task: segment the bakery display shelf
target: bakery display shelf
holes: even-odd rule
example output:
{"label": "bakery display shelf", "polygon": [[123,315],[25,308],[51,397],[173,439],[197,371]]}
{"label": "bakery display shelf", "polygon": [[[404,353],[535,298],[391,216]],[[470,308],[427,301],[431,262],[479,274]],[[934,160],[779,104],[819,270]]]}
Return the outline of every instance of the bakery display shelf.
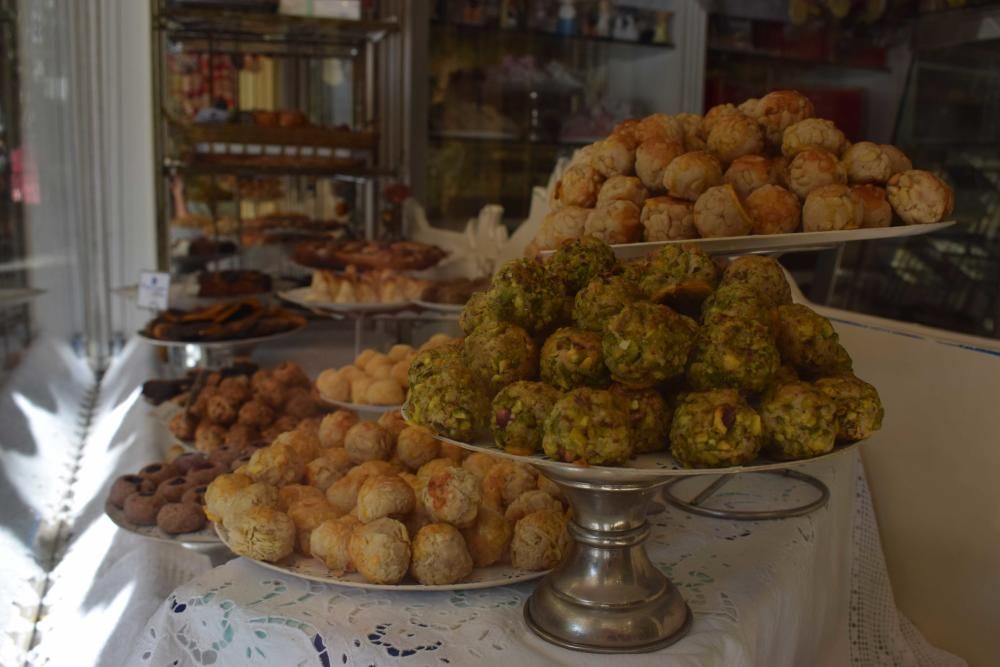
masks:
{"label": "bakery display shelf", "polygon": [[15,287],[11,288],[0,288],[0,308],[12,307],[22,305],[30,302],[46,293],[46,290],[34,288],[20,287]]}
{"label": "bakery display shelf", "polygon": [[180,129],[195,143],[220,143],[254,145],[298,146],[362,150],[370,151],[376,149],[378,144],[378,133],[373,131],[360,131],[314,126],[300,126],[296,127],[248,125],[236,123],[195,123],[181,125]]}
{"label": "bakery display shelf", "polygon": [[193,36],[209,37],[213,40],[249,41],[258,42],[283,42],[291,44],[328,43],[332,42],[357,47],[382,40],[387,34],[399,31],[399,23],[394,20],[359,20],[267,13],[161,7],[153,22],[163,31],[174,38]]}
{"label": "bakery display shelf", "polygon": [[512,133],[470,130],[444,130],[430,134],[431,140],[439,142],[454,141],[497,143],[520,145],[528,144],[532,145],[561,147],[562,146],[576,147],[585,145],[598,140],[598,138],[560,139],[556,140],[548,139],[537,139]]}
{"label": "bakery display shelf", "polygon": [[223,349],[228,350],[243,347],[247,347],[271,341],[294,334],[306,328],[306,323],[304,322],[287,330],[260,336],[219,340],[195,341],[166,340],[154,338],[141,331],[136,334],[138,338],[156,347],[177,348],[184,348],[195,347],[208,350],[215,349]]}
{"label": "bakery display shelf", "polygon": [[354,166],[332,166],[328,167],[318,166],[226,164],[207,162],[192,162],[170,159],[165,159],[163,165],[164,173],[172,173],[198,175],[205,174],[231,174],[248,177],[263,175],[286,176],[323,176],[345,180],[367,181],[374,178],[396,176],[396,169],[388,167]]}
{"label": "bakery display shelf", "polygon": [[731,57],[741,60],[749,59],[762,60],[809,67],[827,67],[874,72],[891,73],[891,69],[887,66],[863,62],[853,62],[849,60],[840,60],[832,58],[816,58],[779,51],[731,45],[722,43],[710,43],[707,49],[709,54]]}
{"label": "bakery display shelf", "polygon": [[500,39],[505,39],[522,46],[527,42],[556,46],[564,45],[569,46],[584,44],[619,45],[655,50],[667,50],[676,48],[672,43],[631,40],[580,34],[566,35],[542,30],[525,28],[507,29],[498,27],[433,20],[430,25],[435,29],[477,40],[482,39],[484,35],[495,35]]}

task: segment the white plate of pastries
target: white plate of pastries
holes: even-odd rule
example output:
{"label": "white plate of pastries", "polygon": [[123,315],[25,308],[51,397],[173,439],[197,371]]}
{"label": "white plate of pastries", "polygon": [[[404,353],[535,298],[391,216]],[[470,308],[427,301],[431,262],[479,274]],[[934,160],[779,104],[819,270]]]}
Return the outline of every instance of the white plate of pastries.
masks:
{"label": "white plate of pastries", "polygon": [[[932,172],[915,169],[907,156],[895,146],[867,141],[850,142],[833,122],[816,117],[812,101],[795,90],[779,90],[738,105],[720,104],[704,114],[657,114],[621,122],[607,138],[578,150],[556,184],[551,205],[529,250],[554,250],[565,240],[592,234],[613,245],[694,241],[706,244],[718,253],[814,246],[828,243],[928,233],[946,224],[955,204],[952,188]],[[635,252],[649,253],[649,244]]]}
{"label": "white plate of pastries", "polygon": [[324,417],[314,433],[301,429],[280,435],[269,446],[256,450],[246,463],[212,481],[204,495],[205,515],[216,524],[219,537],[233,552],[271,568],[308,579],[354,587],[390,589],[449,590],[505,585],[538,577],[562,561],[570,546],[567,505],[558,487],[529,466],[444,443],[422,427],[408,425],[398,411],[385,413],[376,421],[360,421],[355,413],[340,409]]}
{"label": "white plate of pastries", "polygon": [[313,271],[311,286],[284,291],[279,293],[282,298],[311,309],[316,308],[338,312],[382,312],[401,309],[410,305],[413,299],[419,299],[430,283],[389,269],[358,271],[353,266],[342,272],[319,270]]}

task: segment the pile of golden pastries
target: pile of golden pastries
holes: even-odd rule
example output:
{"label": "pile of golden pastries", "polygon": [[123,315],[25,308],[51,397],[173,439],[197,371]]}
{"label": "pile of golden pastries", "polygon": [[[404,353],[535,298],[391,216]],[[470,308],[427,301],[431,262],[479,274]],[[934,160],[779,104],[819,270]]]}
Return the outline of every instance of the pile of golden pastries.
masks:
{"label": "pile of golden pastries", "polygon": [[321,397],[328,400],[359,405],[398,406],[404,402],[409,384],[408,375],[411,361],[418,352],[451,342],[452,338],[443,334],[437,334],[429,339],[419,350],[404,344],[395,345],[385,354],[368,348],[359,354],[353,364],[338,368],[325,369],[317,378],[315,387]]}
{"label": "pile of golden pastries", "polygon": [[895,146],[864,141],[852,144],[832,121],[817,118],[810,99],[795,90],[779,90],[738,105],[717,105],[704,114],[657,114],[621,122],[608,138],[580,149],[556,185],[553,204],[529,250],[554,250],[564,240],[593,235],[610,244],[783,233],[828,231],[891,226],[895,218],[905,225],[940,222],[953,212],[953,191],[932,172],[914,169],[908,157]]}
{"label": "pile of golden pastries", "polygon": [[353,265],[342,272],[320,270],[314,271],[307,299],[317,304],[397,304],[420,298],[426,288],[430,285],[429,281],[417,279],[390,269],[358,271]]}
{"label": "pile of golden pastries", "polygon": [[427,585],[445,585],[465,580],[475,568],[506,562],[524,570],[544,570],[559,564],[569,545],[566,510],[558,488],[531,468],[483,453],[472,453],[436,440],[425,428],[407,425],[398,411],[384,413],[378,422],[360,421],[355,413],[341,409],[324,417],[316,430],[300,429],[282,434],[229,474],[220,475],[208,487],[203,498],[208,519],[222,524],[227,543],[238,555],[276,563],[298,554],[320,560],[336,577],[355,571],[374,584],[395,584],[408,580]]}

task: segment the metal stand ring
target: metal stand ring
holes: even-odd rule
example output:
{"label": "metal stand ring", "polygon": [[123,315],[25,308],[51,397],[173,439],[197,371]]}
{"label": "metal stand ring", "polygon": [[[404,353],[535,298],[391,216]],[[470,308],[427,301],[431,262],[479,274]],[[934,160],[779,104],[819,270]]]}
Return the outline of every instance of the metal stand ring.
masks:
{"label": "metal stand ring", "polygon": [[716,509],[701,505],[732,479],[735,475],[723,475],[719,477],[690,501],[686,501],[673,494],[673,486],[687,478],[681,477],[664,485],[661,493],[664,501],[695,515],[732,520],[747,521],[773,520],[804,516],[826,505],[830,496],[829,488],[816,477],[793,470],[784,470],[780,471],[764,471],[751,474],[767,474],[795,479],[811,486],[819,492],[819,497],[809,503],[785,509],[748,511]]}

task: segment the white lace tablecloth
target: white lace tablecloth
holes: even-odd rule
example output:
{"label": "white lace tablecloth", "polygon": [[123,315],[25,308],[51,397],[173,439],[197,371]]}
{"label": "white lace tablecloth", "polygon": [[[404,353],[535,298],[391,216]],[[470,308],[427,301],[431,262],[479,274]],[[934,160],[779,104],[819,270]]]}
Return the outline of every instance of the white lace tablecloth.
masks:
{"label": "white lace tablecloth", "polygon": [[[203,574],[173,592],[149,621],[133,648],[126,665],[177,666],[214,665],[577,665],[677,665],[681,666],[898,664],[903,665],[963,664],[929,646],[895,611],[867,492],[856,455],[850,454],[803,469],[825,481],[832,491],[830,505],[805,517],[772,522],[740,522],[696,517],[670,507],[652,517],[654,532],[647,546],[653,560],[678,586],[695,615],[690,634],[674,645],[655,653],[611,657],[564,650],[538,639],[523,623],[522,608],[534,585],[526,584],[463,592],[379,592],[325,585],[278,574],[241,558]],[[726,485],[714,503],[749,510],[799,500],[814,492],[791,480],[752,474]]]}

